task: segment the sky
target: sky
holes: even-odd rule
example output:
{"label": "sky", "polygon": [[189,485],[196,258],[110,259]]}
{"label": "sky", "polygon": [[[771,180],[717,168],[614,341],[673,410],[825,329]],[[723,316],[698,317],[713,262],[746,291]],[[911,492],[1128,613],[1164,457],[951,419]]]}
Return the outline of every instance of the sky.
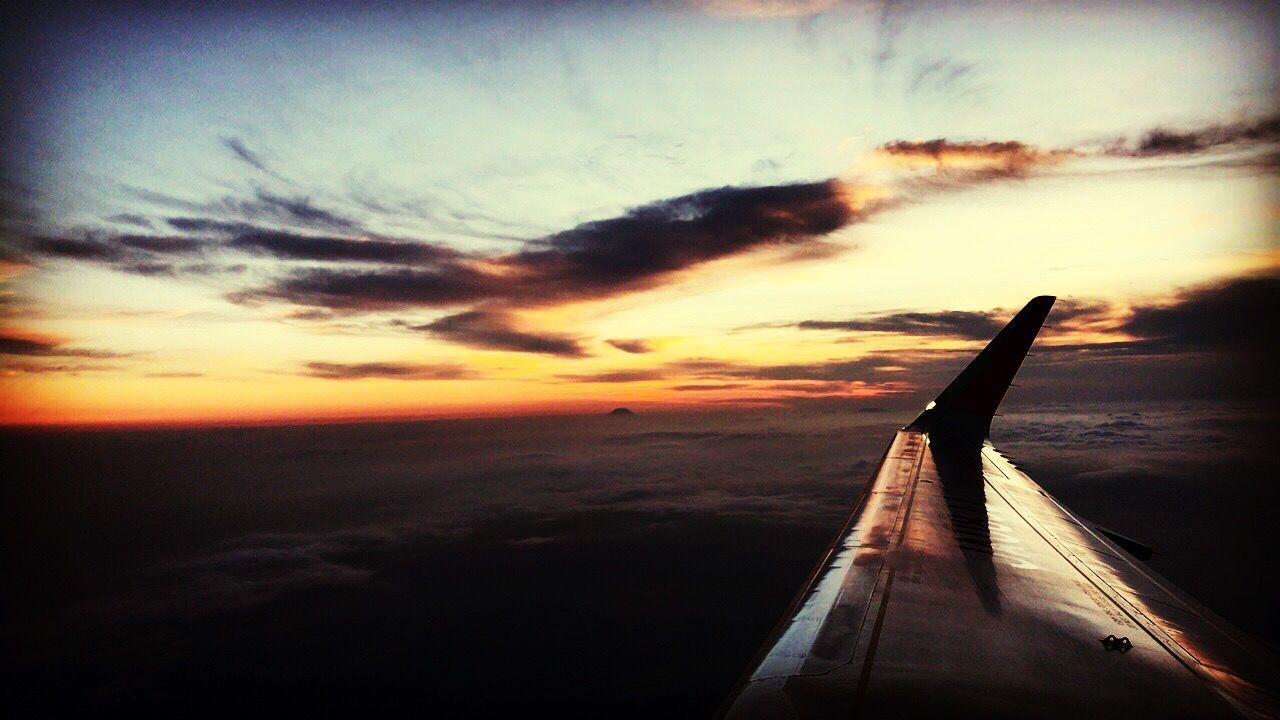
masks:
{"label": "sky", "polygon": [[1033,295],[1060,298],[992,426],[992,442],[1078,515],[1155,547],[1150,566],[1239,627],[1276,645],[1280,630],[1266,587],[1278,581],[1268,550],[1276,498],[1277,300],[1280,287],[1280,8],[1266,3],[745,2],[523,3],[190,3],[183,0],[0,7],[0,459],[0,673],[14,682],[0,702],[11,715],[369,714],[418,716],[461,702],[474,717],[540,710],[596,717],[708,717],[728,693],[848,515],[889,441]]}
{"label": "sky", "polygon": [[1032,295],[1058,295],[1038,369],[1029,369],[1023,399],[1249,397],[1276,391],[1267,368],[1275,336],[1268,323],[1277,296],[1280,130],[1276,8],[1266,4],[1087,4],[764,2],[706,2],[393,5],[70,5],[20,11],[2,48],[6,91],[0,187],[0,422],[11,425],[169,424],[600,412],[617,405],[646,409],[904,402],[925,399]]}

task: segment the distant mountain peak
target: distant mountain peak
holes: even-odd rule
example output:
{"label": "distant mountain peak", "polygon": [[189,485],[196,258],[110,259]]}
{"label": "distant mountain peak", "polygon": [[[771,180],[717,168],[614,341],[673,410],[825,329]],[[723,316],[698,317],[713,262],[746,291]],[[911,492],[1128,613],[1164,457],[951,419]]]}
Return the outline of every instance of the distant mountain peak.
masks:
{"label": "distant mountain peak", "polygon": [[629,409],[625,407],[619,407],[610,411],[607,415],[614,416],[633,416],[636,414]]}

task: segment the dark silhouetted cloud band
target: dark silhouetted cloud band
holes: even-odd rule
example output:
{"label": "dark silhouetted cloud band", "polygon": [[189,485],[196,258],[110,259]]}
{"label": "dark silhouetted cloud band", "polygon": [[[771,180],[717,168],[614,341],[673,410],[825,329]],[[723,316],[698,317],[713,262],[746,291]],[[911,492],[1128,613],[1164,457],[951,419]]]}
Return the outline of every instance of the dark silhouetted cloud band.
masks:
{"label": "dark silhouetted cloud band", "polygon": [[465,367],[454,364],[379,363],[345,363],[311,362],[306,364],[304,374],[318,378],[336,380],[385,379],[408,380],[450,380],[471,378],[473,374]]}
{"label": "dark silhouetted cloud band", "polygon": [[449,341],[480,348],[552,355],[567,357],[579,357],[587,354],[576,339],[563,335],[534,333],[515,329],[510,317],[500,312],[469,311],[444,317],[430,323],[412,327]]}

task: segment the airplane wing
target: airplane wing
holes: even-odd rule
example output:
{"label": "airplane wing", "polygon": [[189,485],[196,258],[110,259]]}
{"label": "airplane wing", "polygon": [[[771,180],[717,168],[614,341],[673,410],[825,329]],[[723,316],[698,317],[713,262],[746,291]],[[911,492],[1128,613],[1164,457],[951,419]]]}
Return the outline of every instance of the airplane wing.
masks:
{"label": "airplane wing", "polygon": [[1191,717],[1280,717],[1280,666],[1269,650],[1192,600],[1054,499],[987,441],[991,419],[1055,300],[1048,296],[1032,300],[912,424],[898,432],[848,522],[820,562],[790,612],[720,712],[729,718],[966,717],[998,718]]}

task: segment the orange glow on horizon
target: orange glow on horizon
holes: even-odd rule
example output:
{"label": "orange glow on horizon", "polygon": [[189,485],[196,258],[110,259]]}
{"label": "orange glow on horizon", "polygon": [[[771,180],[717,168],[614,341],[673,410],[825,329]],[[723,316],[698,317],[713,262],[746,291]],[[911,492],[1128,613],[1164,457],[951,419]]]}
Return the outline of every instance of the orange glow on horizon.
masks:
{"label": "orange glow on horizon", "polygon": [[[0,427],[125,428],[202,427],[314,424],[353,422],[405,421],[586,415],[601,415],[616,407],[625,407],[640,412],[690,412],[738,408],[786,407],[787,397],[855,400],[889,396],[897,393],[886,391],[855,394],[794,394],[778,393],[742,396],[734,394],[706,399],[640,399],[629,394],[605,400],[570,400],[554,402],[481,405],[432,410],[418,409],[362,410],[343,408],[326,409],[318,408],[292,411],[232,412],[121,412],[113,410],[94,412],[63,412],[50,408],[43,412],[22,416],[9,415],[9,407],[0,413]],[[719,395],[718,391],[708,391],[705,395]]]}

